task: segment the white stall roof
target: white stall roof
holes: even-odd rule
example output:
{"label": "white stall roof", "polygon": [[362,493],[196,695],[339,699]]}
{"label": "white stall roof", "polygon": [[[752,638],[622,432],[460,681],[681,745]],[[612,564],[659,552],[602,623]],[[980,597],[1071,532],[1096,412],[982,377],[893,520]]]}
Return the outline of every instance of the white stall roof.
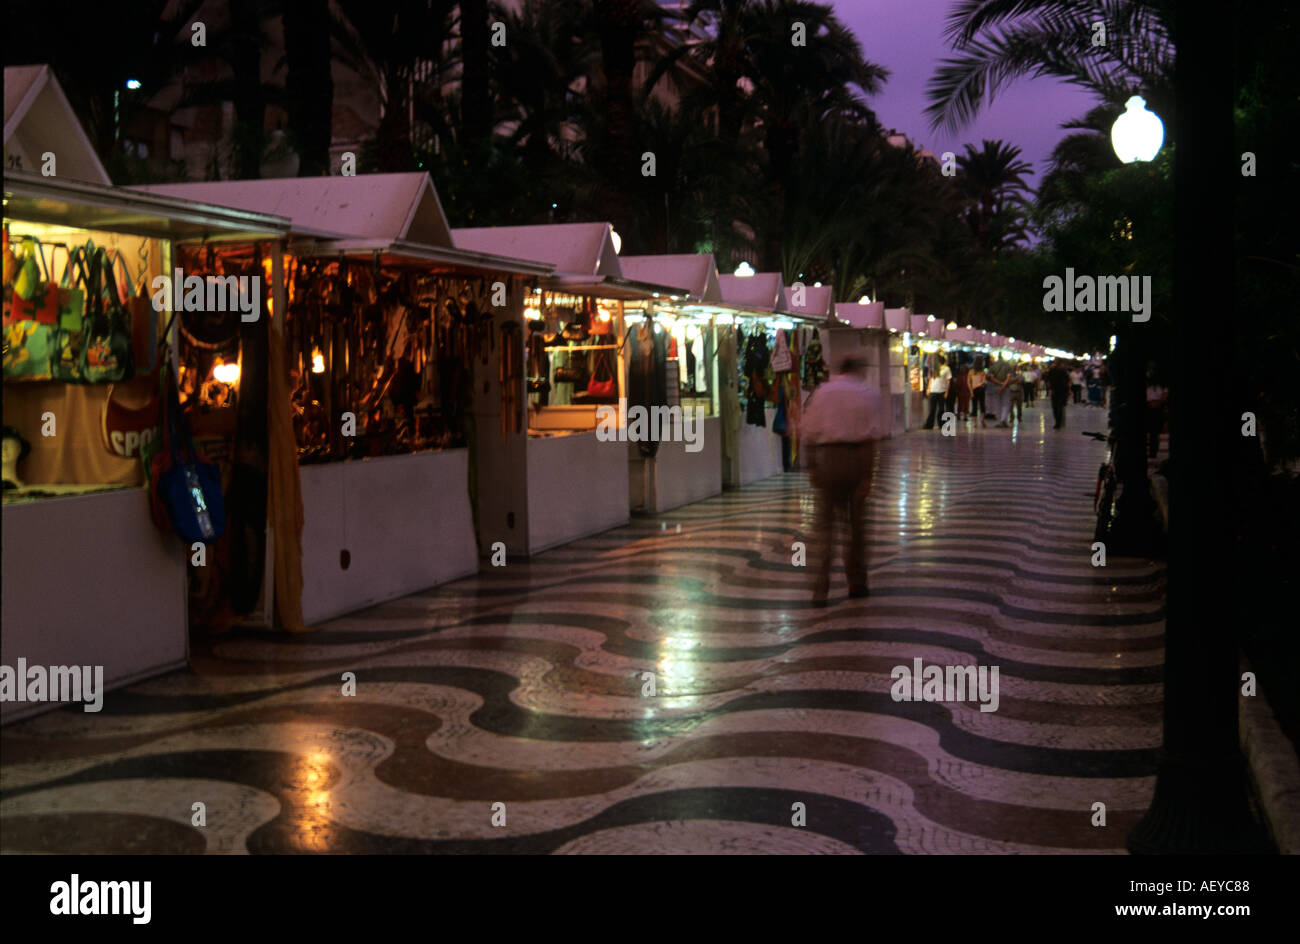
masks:
{"label": "white stall roof", "polygon": [[867,303],[849,302],[835,304],[835,313],[837,318],[855,328],[873,328],[884,329],[886,325],[884,304],[880,302]]}
{"label": "white stall roof", "polygon": [[692,300],[707,303],[717,303],[722,301],[722,297],[715,259],[712,253],[621,256],[619,260],[624,275],[629,278],[652,283],[683,286],[690,293]]}
{"label": "white stall roof", "polygon": [[781,307],[783,311],[800,314],[817,319],[828,318],[834,310],[833,286],[812,286],[803,286],[803,305],[794,306],[794,287],[788,286],[783,289]]}
{"label": "white stall roof", "polygon": [[422,172],[340,176],[235,180],[154,185],[137,188],[142,191],[283,216],[293,221],[292,235],[322,238],[355,238],[416,243],[449,248],[454,245],[440,201],[428,175]]}
{"label": "white stall roof", "polygon": [[11,170],[4,177],[5,217],[17,220],[29,220],[59,225],[161,238],[200,240],[241,240],[283,236],[289,232],[290,221],[285,218],[105,185]]}
{"label": "white stall roof", "polygon": [[612,226],[606,222],[458,228],[452,234],[455,246],[461,249],[507,256],[550,264],[559,276],[622,278],[624,274],[612,241]]}
{"label": "white stall roof", "polygon": [[82,126],[54,75],[47,65],[5,66],[4,73],[4,168],[36,173],[41,171],[46,153],[54,154],[55,176],[106,185],[111,181]]}
{"label": "white stall roof", "polygon": [[765,313],[773,313],[781,300],[783,278],[780,272],[760,272],[750,276],[737,276],[732,274],[720,275],[719,281],[724,303],[733,307]]}

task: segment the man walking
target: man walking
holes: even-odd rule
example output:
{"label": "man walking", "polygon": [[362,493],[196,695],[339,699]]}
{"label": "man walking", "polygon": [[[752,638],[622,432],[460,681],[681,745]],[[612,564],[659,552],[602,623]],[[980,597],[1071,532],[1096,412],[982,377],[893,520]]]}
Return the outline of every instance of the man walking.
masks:
{"label": "man walking", "polygon": [[[1012,382],[1013,374],[1012,365],[1000,357],[990,365],[988,372],[998,426],[1004,428],[1008,426],[1009,395],[1008,386]],[[1020,383],[1018,373],[1013,377],[1016,383]]]}
{"label": "man walking", "polygon": [[1049,390],[1054,421],[1053,429],[1058,430],[1064,428],[1065,409],[1070,393],[1071,382],[1069,373],[1061,361],[1056,359],[1046,375],[1046,384]]}
{"label": "man walking", "polygon": [[826,602],[835,543],[835,522],[847,506],[850,540],[846,566],[851,598],[868,596],[865,510],[871,484],[877,441],[885,436],[879,392],[865,384],[865,362],[851,355],[841,362],[837,375],[817,388],[804,410],[801,453],[806,462],[816,494],[813,603],[822,607]]}

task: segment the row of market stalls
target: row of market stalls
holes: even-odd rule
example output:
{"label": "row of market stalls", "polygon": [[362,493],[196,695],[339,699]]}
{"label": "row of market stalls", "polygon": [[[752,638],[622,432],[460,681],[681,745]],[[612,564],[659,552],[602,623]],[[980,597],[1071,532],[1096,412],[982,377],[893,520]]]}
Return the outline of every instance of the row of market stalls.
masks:
{"label": "row of market stalls", "polygon": [[[621,256],[608,222],[452,230],[426,173],[187,183],[131,188],[113,187],[48,68],[5,69],[5,485],[3,515],[3,664],[102,665],[110,689],[187,663],[189,628],[276,627],[291,631],[625,524],[633,513],[658,513],[796,467],[801,407],[836,359],[853,350],[866,354],[870,381],[889,398],[895,432],[908,428],[908,368],[922,352],[960,339],[935,321],[877,305],[836,306],[830,286],[785,285],[779,273],[719,275],[713,255]],[[226,528],[209,541],[188,543],[159,527],[144,466],[172,371],[186,429],[219,473]],[[117,373],[61,362],[41,345],[79,344],[92,309],[122,356]],[[42,707],[4,703],[5,722]],[[102,260],[102,285],[87,276],[91,259]],[[53,152],[59,173],[33,172]],[[971,337],[968,343],[996,350],[998,338]]]}
{"label": "row of market stalls", "polygon": [[[109,689],[187,663],[190,627],[276,626],[290,631],[478,571],[484,557],[493,563],[553,547],[780,471],[792,462],[805,364],[817,328],[829,319],[829,292],[793,306],[779,276],[719,277],[712,256],[620,257],[608,223],[451,230],[427,174],[186,183],[133,188],[113,187],[48,68],[6,69],[5,324],[4,665],[102,665]],[[144,462],[174,370],[176,398],[197,448],[219,470],[226,528],[209,541],[188,543],[158,527]],[[93,309],[115,358],[112,371],[60,362],[52,347],[80,344]],[[6,722],[42,706],[5,703]],[[34,172],[51,152],[61,173]],[[85,269],[104,265],[93,291]]]}
{"label": "row of market stalls", "polygon": [[936,355],[942,355],[950,367],[1000,359],[1015,365],[1040,362],[1051,356],[1045,347],[970,326],[962,327],[931,314],[914,314],[908,308],[886,309],[882,302],[869,303],[838,303],[835,307],[835,326],[827,331],[828,346],[837,358],[855,351],[868,362],[868,383],[877,384],[890,406],[893,434],[919,427],[926,417],[926,389],[938,366]]}

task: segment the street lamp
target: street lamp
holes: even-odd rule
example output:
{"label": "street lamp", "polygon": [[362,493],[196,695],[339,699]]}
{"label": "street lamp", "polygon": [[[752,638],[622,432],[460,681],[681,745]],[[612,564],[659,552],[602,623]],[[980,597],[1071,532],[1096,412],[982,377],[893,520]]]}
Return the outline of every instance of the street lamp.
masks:
{"label": "street lamp", "polygon": [[1144,98],[1134,95],[1127,100],[1125,112],[1114,122],[1111,132],[1112,147],[1123,163],[1152,161],[1161,148],[1164,137],[1164,124],[1156,114],[1146,109]]}

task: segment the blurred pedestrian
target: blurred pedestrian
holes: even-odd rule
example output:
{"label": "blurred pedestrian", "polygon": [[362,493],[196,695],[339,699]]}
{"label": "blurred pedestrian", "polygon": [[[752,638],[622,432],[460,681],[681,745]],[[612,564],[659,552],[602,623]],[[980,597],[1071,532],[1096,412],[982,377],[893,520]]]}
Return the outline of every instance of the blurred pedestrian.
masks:
{"label": "blurred pedestrian", "polygon": [[1063,363],[1059,359],[1054,361],[1046,376],[1046,384],[1050,398],[1054,421],[1053,429],[1062,429],[1065,424],[1065,409],[1069,398],[1070,388],[1070,376]]}
{"label": "blurred pedestrian", "polygon": [[1076,363],[1070,371],[1070,382],[1072,395],[1074,404],[1078,404],[1082,403],[1082,396],[1084,380],[1083,369]]}
{"label": "blurred pedestrian", "polygon": [[884,438],[885,428],[879,392],[865,383],[866,364],[862,359],[851,355],[843,360],[835,377],[817,388],[805,408],[802,427],[801,454],[805,457],[816,494],[813,551],[814,605],[826,604],[835,540],[836,521],[847,507],[850,538],[846,566],[850,597],[866,597],[868,591],[865,509],[871,486],[877,440]]}
{"label": "blurred pedestrian", "polygon": [[1013,384],[1018,386],[1020,382],[1019,376],[1012,364],[999,356],[989,368],[988,373],[994,399],[994,411],[998,426],[1004,428],[1008,426],[1010,397],[1009,387]]}
{"label": "blurred pedestrian", "polygon": [[978,358],[967,376],[967,384],[969,388],[970,413],[973,428],[977,417],[981,428],[987,428],[986,416],[987,410],[986,396],[987,380],[988,376],[983,358]]}
{"label": "blurred pedestrian", "polygon": [[946,358],[939,353],[936,357],[936,372],[931,378],[928,391],[930,404],[929,413],[924,428],[928,430],[934,428],[938,418],[942,429],[942,417],[949,387],[952,379],[951,369],[946,365]]}

